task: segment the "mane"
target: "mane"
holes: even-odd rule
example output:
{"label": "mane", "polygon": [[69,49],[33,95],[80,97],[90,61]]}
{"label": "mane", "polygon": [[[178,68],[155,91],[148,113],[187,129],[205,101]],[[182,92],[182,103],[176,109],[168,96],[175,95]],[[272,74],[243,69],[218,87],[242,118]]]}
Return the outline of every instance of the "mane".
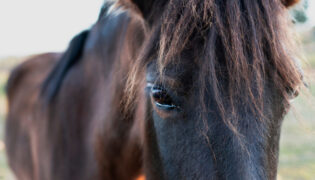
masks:
{"label": "mane", "polygon": [[[200,72],[197,84],[200,90],[201,107],[206,108],[204,97],[207,90],[214,95],[215,102],[220,113],[222,119],[233,131],[237,132],[236,126],[240,118],[236,112],[243,111],[244,104],[249,107],[248,111],[260,120],[264,119],[264,104],[265,86],[274,87],[283,99],[283,103],[288,105],[292,94],[300,89],[302,78],[299,68],[294,60],[298,58],[298,53],[295,46],[294,35],[290,30],[291,22],[288,18],[287,11],[280,0],[170,0],[166,6],[160,20],[153,27],[152,37],[146,43],[144,50],[132,71],[129,78],[128,95],[136,90],[143,67],[150,63],[152,59],[157,59],[161,77],[166,67],[170,64],[178,64],[180,54],[187,49],[194,48],[195,43],[201,44],[196,53],[195,60],[191,63],[196,63]],[[154,9],[163,9],[157,7]]]}
{"label": "mane", "polygon": [[44,96],[46,100],[51,101],[55,97],[58,92],[60,88],[64,78],[67,74],[67,73],[71,68],[72,67],[80,61],[84,47],[86,39],[87,39],[89,32],[89,30],[86,30],[74,37],[70,43],[69,47],[59,60],[53,69],[44,82],[42,88],[41,92],[42,96]]}
{"label": "mane", "polygon": [[[42,96],[44,96],[46,100],[51,101],[52,101],[57,94],[65,77],[70,69],[81,60],[81,57],[83,53],[86,41],[90,32],[90,30],[85,30],[74,37],[71,41],[68,48],[67,49],[53,69],[44,82],[42,88],[41,92]],[[107,13],[114,3],[115,2],[109,1],[105,1],[100,11],[99,16],[97,21],[100,21],[103,17],[107,15]]]}

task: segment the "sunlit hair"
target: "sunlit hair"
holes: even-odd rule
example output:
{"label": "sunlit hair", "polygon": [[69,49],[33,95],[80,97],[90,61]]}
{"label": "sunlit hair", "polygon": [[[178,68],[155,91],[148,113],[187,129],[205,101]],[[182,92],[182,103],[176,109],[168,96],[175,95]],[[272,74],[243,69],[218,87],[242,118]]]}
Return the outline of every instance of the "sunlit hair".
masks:
{"label": "sunlit hair", "polygon": [[[191,61],[198,65],[201,108],[207,108],[204,96],[207,91],[212,93],[222,119],[233,131],[237,133],[237,124],[240,118],[237,112],[246,105],[253,114],[261,121],[264,117],[264,101],[265,87],[271,86],[276,88],[285,105],[289,105],[289,100],[299,89],[302,83],[302,75],[295,61],[298,57],[294,36],[290,31],[291,22],[286,9],[280,0],[170,0],[166,6],[160,20],[152,26],[152,33],[145,43],[143,51],[130,73],[127,94],[134,97],[143,78],[144,67],[154,59],[157,63],[162,77],[164,69],[170,64],[176,64],[180,55],[184,50],[193,48],[196,43],[200,44],[197,55]],[[154,7],[160,11],[162,7]]]}

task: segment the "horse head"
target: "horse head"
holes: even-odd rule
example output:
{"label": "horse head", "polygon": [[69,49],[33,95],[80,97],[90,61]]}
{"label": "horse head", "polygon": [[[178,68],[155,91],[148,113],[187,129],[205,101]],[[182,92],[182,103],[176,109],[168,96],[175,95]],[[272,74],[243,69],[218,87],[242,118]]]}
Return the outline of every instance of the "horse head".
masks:
{"label": "horse head", "polygon": [[[290,21],[286,15],[286,9],[296,3],[296,0],[281,1],[277,0],[260,1],[240,0],[235,1],[226,0],[222,1],[212,0],[172,0],[168,1],[144,0],[123,0],[119,2],[130,8],[144,20],[148,34],[141,52],[136,62],[130,84],[134,84],[140,79],[145,79],[146,88],[145,93],[146,104],[144,150],[144,169],[148,179],[276,179],[281,123],[289,107],[290,90],[297,90],[301,84],[301,75],[294,61],[294,44],[288,36],[288,32]],[[129,87],[137,89],[144,87],[140,85]]]}

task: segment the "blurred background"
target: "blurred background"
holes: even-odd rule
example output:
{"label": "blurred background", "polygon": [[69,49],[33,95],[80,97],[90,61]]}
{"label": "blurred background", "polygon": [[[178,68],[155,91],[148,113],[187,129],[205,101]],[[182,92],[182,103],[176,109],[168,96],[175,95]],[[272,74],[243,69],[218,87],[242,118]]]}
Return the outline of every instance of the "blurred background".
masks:
{"label": "blurred background", "polygon": [[[72,37],[81,31],[91,26],[96,21],[101,6],[104,0],[23,0],[0,0],[0,180],[10,180],[14,179],[7,165],[5,153],[5,146],[3,142],[5,116],[7,109],[4,87],[10,71],[13,67],[24,60],[27,56],[44,52],[64,51]],[[290,14],[294,22],[294,27],[302,44],[302,49],[305,59],[302,63],[306,76],[306,80],[310,86],[309,90],[304,90],[302,94],[293,102],[293,107],[283,124],[281,140],[278,180],[315,180],[315,0],[304,0],[297,6],[290,10]]]}

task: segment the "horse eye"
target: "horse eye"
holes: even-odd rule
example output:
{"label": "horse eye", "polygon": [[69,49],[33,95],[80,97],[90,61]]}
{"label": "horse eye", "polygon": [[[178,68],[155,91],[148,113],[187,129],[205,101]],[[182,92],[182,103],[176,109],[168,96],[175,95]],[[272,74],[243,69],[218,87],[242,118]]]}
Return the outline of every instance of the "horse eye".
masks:
{"label": "horse eye", "polygon": [[168,110],[172,110],[178,107],[174,104],[174,103],[172,99],[165,89],[158,87],[152,87],[151,90],[151,94],[152,98],[154,101],[156,106],[161,109]]}

